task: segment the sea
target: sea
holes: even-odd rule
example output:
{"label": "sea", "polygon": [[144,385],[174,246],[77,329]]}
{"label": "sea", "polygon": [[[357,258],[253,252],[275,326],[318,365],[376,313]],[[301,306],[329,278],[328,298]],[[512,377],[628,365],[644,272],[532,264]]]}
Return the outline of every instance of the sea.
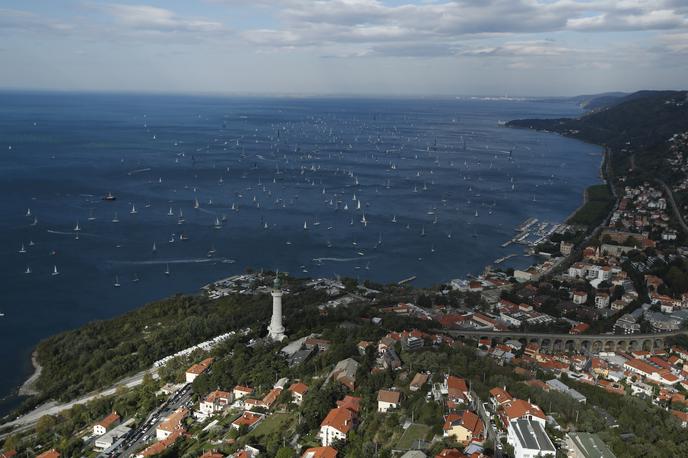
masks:
{"label": "sea", "polygon": [[581,204],[585,187],[598,182],[602,148],[552,134],[504,127],[504,121],[523,117],[546,118],[582,115],[581,109],[571,101],[551,99],[437,98],[245,97],[27,92],[0,92],[0,314],[0,415],[19,405],[16,389],[32,374],[31,352],[40,339],[94,320],[106,319],[177,292],[195,293],[206,283],[251,269],[275,269],[302,277],[345,276],[386,283],[414,277],[413,285],[426,286],[478,273],[501,256],[516,255],[498,267],[525,267],[534,262],[520,245],[501,246],[524,220],[533,217],[543,222],[560,223]]}

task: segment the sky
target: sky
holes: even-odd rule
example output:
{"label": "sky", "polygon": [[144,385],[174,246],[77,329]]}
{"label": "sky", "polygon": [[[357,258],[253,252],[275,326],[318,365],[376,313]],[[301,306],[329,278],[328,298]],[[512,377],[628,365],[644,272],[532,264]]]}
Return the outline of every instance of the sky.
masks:
{"label": "sky", "polygon": [[86,0],[0,0],[0,89],[252,94],[454,95],[553,96],[646,89],[686,89],[688,85],[688,0],[208,0],[108,1]]}

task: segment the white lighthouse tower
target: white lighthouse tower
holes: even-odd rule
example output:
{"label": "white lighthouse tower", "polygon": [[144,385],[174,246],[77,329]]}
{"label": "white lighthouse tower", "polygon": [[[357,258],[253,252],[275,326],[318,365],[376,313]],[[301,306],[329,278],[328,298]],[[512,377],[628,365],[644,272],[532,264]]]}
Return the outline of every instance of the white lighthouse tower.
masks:
{"label": "white lighthouse tower", "polygon": [[285,329],[282,323],[282,297],[283,293],[281,289],[281,283],[279,279],[279,274],[277,274],[273,285],[273,289],[271,293],[273,300],[273,312],[271,322],[268,328],[269,333],[268,337],[274,341],[282,341],[287,337],[284,333]]}

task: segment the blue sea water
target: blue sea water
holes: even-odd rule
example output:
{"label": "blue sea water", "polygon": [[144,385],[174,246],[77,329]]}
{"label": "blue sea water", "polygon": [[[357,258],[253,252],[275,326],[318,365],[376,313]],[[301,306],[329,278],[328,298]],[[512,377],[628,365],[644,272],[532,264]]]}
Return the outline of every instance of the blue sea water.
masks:
{"label": "blue sea water", "polygon": [[[563,101],[450,99],[242,98],[171,96],[0,92],[0,313],[0,360],[3,376],[0,380],[0,413],[16,405],[12,392],[31,374],[30,353],[39,339],[93,320],[107,318],[176,292],[193,292],[209,281],[244,271],[245,267],[277,269],[301,276],[347,276],[392,283],[415,274],[417,285],[428,285],[478,272],[504,254],[524,252],[521,246],[499,247],[514,235],[514,227],[530,216],[559,223],[580,204],[584,188],[599,181],[600,148],[551,134],[499,127],[498,121],[524,117],[579,116],[579,107]],[[505,265],[525,266],[533,260],[520,256]],[[101,200],[110,191],[117,199],[111,202]]]}

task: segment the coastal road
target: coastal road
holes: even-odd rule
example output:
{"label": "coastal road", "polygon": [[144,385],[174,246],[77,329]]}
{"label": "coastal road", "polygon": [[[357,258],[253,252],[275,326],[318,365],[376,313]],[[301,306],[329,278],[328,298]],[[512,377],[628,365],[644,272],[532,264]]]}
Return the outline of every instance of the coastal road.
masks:
{"label": "coastal road", "polygon": [[12,432],[0,434],[0,440],[14,432],[22,431],[31,427],[43,416],[48,415],[55,415],[76,405],[84,404],[99,397],[104,397],[113,395],[119,386],[130,388],[140,385],[143,381],[145,374],[151,374],[153,378],[158,378],[157,368],[143,371],[120,380],[108,388],[65,403],[60,403],[53,401],[40,405],[36,409],[13,420],[0,425],[1,428],[13,428]]}
{"label": "coastal road", "polygon": [[675,201],[672,191],[663,180],[657,179],[656,180],[664,190],[667,195],[675,216],[677,220],[685,234],[688,234],[688,228]]}
{"label": "coastal road", "polygon": [[130,432],[120,447],[115,450],[111,451],[111,456],[126,457],[132,456],[145,445],[155,441],[157,425],[176,410],[181,407],[185,407],[190,408],[192,395],[191,384],[186,384],[172,395],[166,402],[149,414],[145,421],[135,430]]}

